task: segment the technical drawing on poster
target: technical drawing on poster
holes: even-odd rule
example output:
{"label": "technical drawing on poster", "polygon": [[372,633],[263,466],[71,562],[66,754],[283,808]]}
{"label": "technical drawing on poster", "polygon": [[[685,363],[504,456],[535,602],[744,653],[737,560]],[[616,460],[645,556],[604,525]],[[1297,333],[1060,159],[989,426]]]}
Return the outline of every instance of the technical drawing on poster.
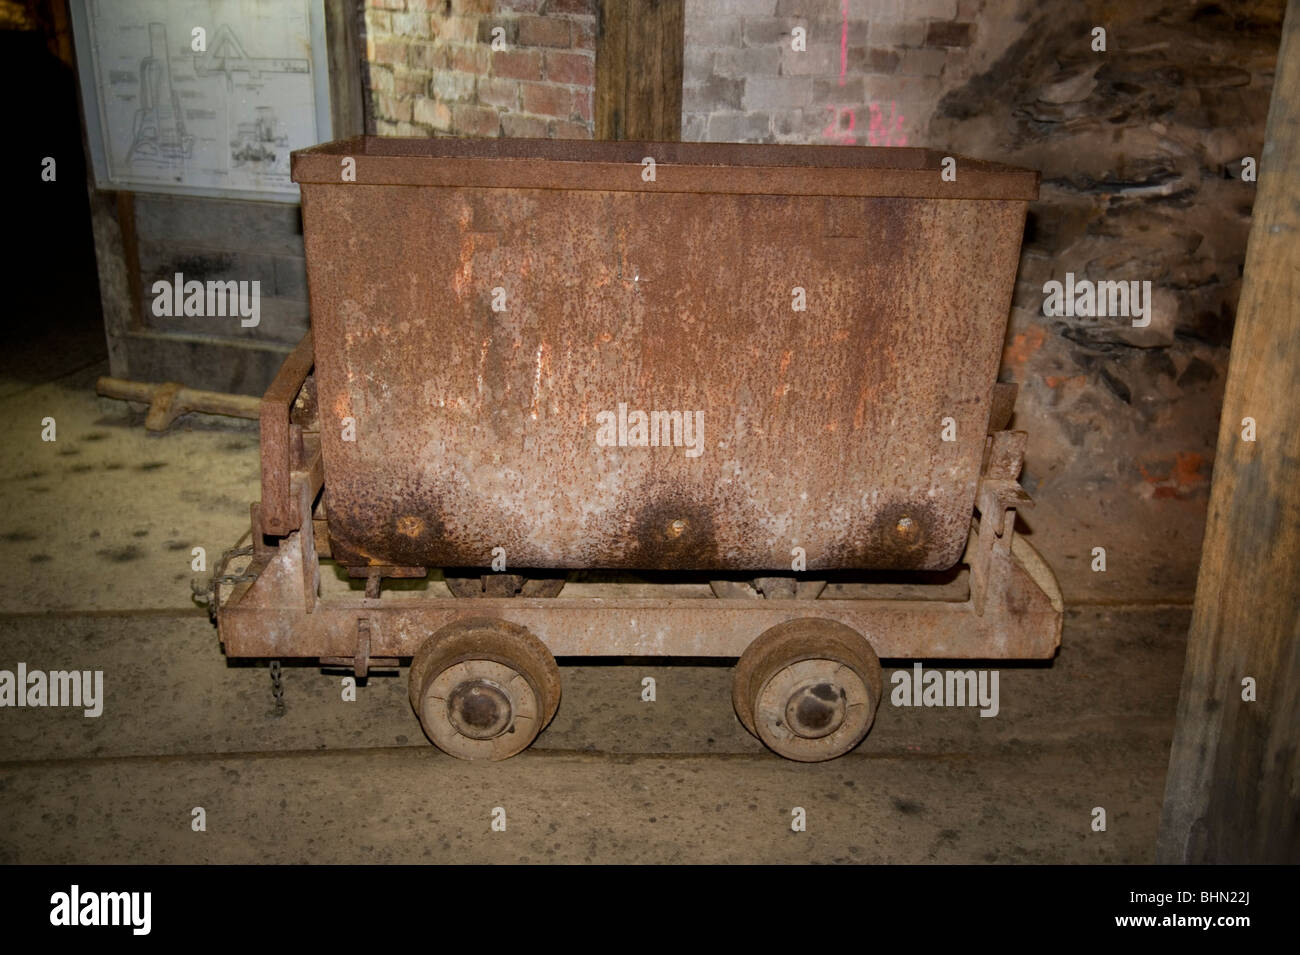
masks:
{"label": "technical drawing on poster", "polygon": [[131,146],[127,156],[127,163],[156,162],[172,166],[181,165],[190,156],[193,138],[187,134],[178,96],[171,82],[165,24],[152,22],[149,26],[150,54],[140,61],[139,79],[140,89],[140,106],[135,113]]}
{"label": "technical drawing on poster", "polygon": [[90,40],[105,177],[114,187],[143,189],[156,188],[225,193],[247,191],[295,196],[297,191],[290,178],[289,152],[319,142],[309,0],[276,3],[241,0],[140,0],[112,4],[90,0],[85,21]]}
{"label": "technical drawing on poster", "polygon": [[232,165],[241,168],[259,169],[265,173],[277,171],[288,172],[289,166],[288,137],[280,132],[280,127],[273,108],[268,106],[258,106],[256,110],[256,117],[251,122],[239,122],[236,136],[231,142]]}

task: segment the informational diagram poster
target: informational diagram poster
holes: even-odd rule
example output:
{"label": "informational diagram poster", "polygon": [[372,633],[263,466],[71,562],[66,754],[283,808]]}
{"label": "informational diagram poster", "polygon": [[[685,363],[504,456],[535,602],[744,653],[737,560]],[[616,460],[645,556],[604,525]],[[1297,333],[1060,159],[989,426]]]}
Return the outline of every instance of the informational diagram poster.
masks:
{"label": "informational diagram poster", "polygon": [[320,0],[84,0],[74,5],[74,29],[97,184],[103,188],[297,200],[297,187],[290,181],[289,152],[329,139],[328,100]]}

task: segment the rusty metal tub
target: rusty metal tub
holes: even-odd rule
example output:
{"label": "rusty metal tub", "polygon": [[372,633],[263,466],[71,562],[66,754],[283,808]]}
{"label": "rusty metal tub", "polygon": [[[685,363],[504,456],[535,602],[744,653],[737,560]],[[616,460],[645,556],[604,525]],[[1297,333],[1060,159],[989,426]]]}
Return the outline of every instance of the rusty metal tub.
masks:
{"label": "rusty metal tub", "polygon": [[779,570],[802,547],[808,568],[950,568],[965,546],[1028,200],[1037,196],[1037,173],[958,158],[954,182],[941,175],[941,154],[919,149],[365,138],[295,152],[292,176],[301,186],[330,539],[334,557],[346,565],[484,566],[501,547],[512,567]]}

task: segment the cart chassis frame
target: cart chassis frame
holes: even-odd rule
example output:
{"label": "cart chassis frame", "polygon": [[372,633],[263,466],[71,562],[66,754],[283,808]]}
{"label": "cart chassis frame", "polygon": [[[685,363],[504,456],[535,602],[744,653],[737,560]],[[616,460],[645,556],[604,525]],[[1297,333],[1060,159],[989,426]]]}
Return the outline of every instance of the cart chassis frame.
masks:
{"label": "cart chassis frame", "polygon": [[[261,402],[262,502],[252,506],[253,560],[238,584],[220,586],[215,595],[219,632],[227,657],[316,658],[324,665],[347,665],[359,676],[413,656],[428,636],[454,621],[474,617],[498,617],[529,629],[557,656],[738,657],[759,634],[783,621],[810,617],[838,621],[861,633],[883,659],[1046,659],[1059,647],[1063,604],[1054,574],[1028,542],[1014,532],[1016,508],[1030,503],[1017,481],[1025,446],[1026,432],[1001,430],[996,408],[975,503],[982,519],[974,522],[963,561],[970,569],[970,594],[966,600],[695,598],[512,597],[380,599],[380,578],[423,576],[423,568],[368,567],[366,596],[321,599],[317,535],[326,525],[312,514],[323,483],[323,466],[310,389],[303,389],[312,368],[312,338],[309,332],[287,359]],[[265,535],[280,537],[277,545],[268,544]]]}

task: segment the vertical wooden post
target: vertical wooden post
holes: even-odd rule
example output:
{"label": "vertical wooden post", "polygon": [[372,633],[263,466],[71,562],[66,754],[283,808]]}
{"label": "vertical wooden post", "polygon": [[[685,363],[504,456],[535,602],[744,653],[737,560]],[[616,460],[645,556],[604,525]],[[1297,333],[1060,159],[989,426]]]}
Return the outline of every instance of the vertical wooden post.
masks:
{"label": "vertical wooden post", "polygon": [[331,138],[340,139],[367,133],[367,101],[368,82],[364,40],[364,3],[359,0],[324,0],[326,44],[331,104]]}
{"label": "vertical wooden post", "polygon": [[[1263,147],[1258,157],[1259,179],[1224,399],[1204,543],[1157,848],[1157,861],[1168,863],[1279,863],[1300,861],[1300,0],[1289,0]],[[1254,702],[1243,700],[1247,680],[1254,680]],[[1249,419],[1254,419],[1255,441],[1242,436]]]}
{"label": "vertical wooden post", "polygon": [[595,92],[595,138],[602,140],[673,141],[680,140],[684,51],[684,0],[599,0]]}

